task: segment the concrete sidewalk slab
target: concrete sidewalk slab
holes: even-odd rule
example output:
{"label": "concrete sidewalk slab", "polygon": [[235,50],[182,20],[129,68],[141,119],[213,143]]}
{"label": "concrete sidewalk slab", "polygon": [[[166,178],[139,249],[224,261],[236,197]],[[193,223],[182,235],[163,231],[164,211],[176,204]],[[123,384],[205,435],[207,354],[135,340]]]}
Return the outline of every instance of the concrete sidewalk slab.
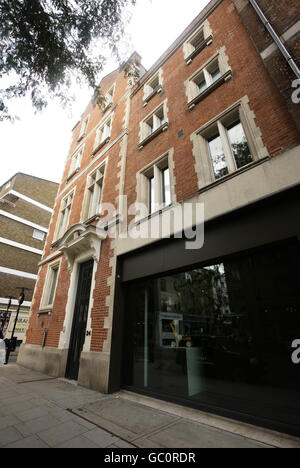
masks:
{"label": "concrete sidewalk slab", "polygon": [[176,405],[124,392],[113,395],[106,395],[84,388],[64,379],[54,379],[33,371],[22,368],[15,363],[0,367],[0,448],[136,448],[233,448],[300,447],[300,440],[289,436],[280,434],[228,420],[222,420],[220,426],[216,417]]}
{"label": "concrete sidewalk slab", "polygon": [[233,434],[206,426],[180,417],[127,400],[118,395],[112,397],[108,400],[91,403],[79,409],[72,410],[74,414],[80,415],[95,424],[123,439],[127,439],[131,443],[140,448],[260,448],[272,448],[268,445]]}
{"label": "concrete sidewalk slab", "polygon": [[39,373],[21,367],[15,364],[10,364],[6,366],[0,366],[0,448],[116,448],[128,443],[100,429],[95,425],[72,413],[69,409],[108,398],[98,393],[78,386],[63,379],[53,379]]}

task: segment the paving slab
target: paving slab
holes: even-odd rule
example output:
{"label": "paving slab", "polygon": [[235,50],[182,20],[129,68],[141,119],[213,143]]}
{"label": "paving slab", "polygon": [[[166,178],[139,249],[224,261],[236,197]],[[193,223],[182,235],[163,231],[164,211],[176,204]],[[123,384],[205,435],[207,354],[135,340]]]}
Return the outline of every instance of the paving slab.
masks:
{"label": "paving slab", "polygon": [[160,428],[170,424],[178,419],[169,414],[127,401],[113,397],[112,398],[89,404],[79,409],[73,410],[74,414],[81,416],[106,430],[115,434],[129,442],[148,434]]}
{"label": "paving slab", "polygon": [[123,440],[105,431],[83,418],[72,413],[71,409],[79,406],[106,399],[108,396],[81,387],[64,379],[54,379],[21,367],[15,364],[0,367],[0,448],[101,448],[121,444]]}
{"label": "paving slab", "polygon": [[172,415],[166,412],[144,406],[140,404],[129,401],[119,396],[115,396],[108,400],[92,403],[81,408],[73,410],[74,413],[80,415],[100,427],[131,443],[140,448],[259,448],[268,448],[268,445],[252,440],[224,431],[219,430]]}
{"label": "paving slab", "polygon": [[177,448],[178,446],[185,449],[194,448],[248,448],[266,448],[267,446],[258,442],[243,438],[229,433],[225,433],[190,421],[186,421],[182,420],[164,429],[157,431],[156,433],[135,441],[135,444],[144,448]]}
{"label": "paving slab", "polygon": [[0,448],[132,448],[192,448],[267,448],[276,446],[293,447],[300,447],[300,440],[286,435],[282,435],[257,428],[249,433],[254,437],[244,435],[239,424],[232,421],[221,421],[229,430],[211,425],[211,417],[201,420],[195,419],[195,414],[190,415],[191,411],[165,403],[126,394],[122,392],[108,396],[79,386],[64,379],[50,379],[42,374],[30,371],[15,364],[10,364],[5,367],[0,367],[0,393],[3,397],[0,408]]}

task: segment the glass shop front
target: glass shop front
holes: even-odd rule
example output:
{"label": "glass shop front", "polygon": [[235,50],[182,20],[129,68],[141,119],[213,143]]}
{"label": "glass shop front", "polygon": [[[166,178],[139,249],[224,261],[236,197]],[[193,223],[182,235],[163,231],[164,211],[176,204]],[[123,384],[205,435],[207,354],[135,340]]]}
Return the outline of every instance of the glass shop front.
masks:
{"label": "glass shop front", "polygon": [[294,351],[292,345],[295,339],[300,339],[300,245],[297,239],[281,242],[223,257],[216,261],[189,268],[179,269],[177,273],[158,275],[125,283],[124,339],[123,344],[122,386],[129,389],[228,416],[232,415],[249,422],[256,421],[269,427],[278,427],[292,433],[300,433],[300,366],[294,363],[292,357]]}

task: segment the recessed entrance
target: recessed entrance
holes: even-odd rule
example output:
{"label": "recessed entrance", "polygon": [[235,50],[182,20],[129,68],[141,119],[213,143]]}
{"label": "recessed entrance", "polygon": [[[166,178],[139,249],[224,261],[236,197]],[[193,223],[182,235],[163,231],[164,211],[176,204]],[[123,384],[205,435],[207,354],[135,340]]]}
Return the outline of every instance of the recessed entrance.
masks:
{"label": "recessed entrance", "polygon": [[90,296],[93,267],[93,260],[80,265],[79,277],[73,322],[70,343],[67,365],[66,378],[77,381],[79,372],[80,356],[84,345],[89,307]]}

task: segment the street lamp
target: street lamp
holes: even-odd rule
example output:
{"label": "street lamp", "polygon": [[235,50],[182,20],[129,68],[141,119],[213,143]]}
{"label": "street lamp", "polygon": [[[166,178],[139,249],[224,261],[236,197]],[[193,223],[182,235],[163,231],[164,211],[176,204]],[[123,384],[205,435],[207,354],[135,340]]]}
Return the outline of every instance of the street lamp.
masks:
{"label": "street lamp", "polygon": [[25,299],[25,290],[27,291],[31,291],[31,289],[23,287],[18,287],[15,289],[21,289],[21,291],[18,300],[18,307],[16,312],[16,316],[12,332],[11,337],[7,344],[8,344],[6,360],[6,364],[8,364],[9,359],[10,355],[10,352],[15,350],[16,346],[16,340],[14,337],[14,335],[19,315],[20,309]]}
{"label": "street lamp", "polygon": [[11,302],[14,297],[12,296],[10,296],[6,298],[10,299],[9,300],[7,307],[7,309],[3,317],[1,328],[2,333],[4,334],[4,331],[5,323],[9,314],[9,310],[11,306]]}

